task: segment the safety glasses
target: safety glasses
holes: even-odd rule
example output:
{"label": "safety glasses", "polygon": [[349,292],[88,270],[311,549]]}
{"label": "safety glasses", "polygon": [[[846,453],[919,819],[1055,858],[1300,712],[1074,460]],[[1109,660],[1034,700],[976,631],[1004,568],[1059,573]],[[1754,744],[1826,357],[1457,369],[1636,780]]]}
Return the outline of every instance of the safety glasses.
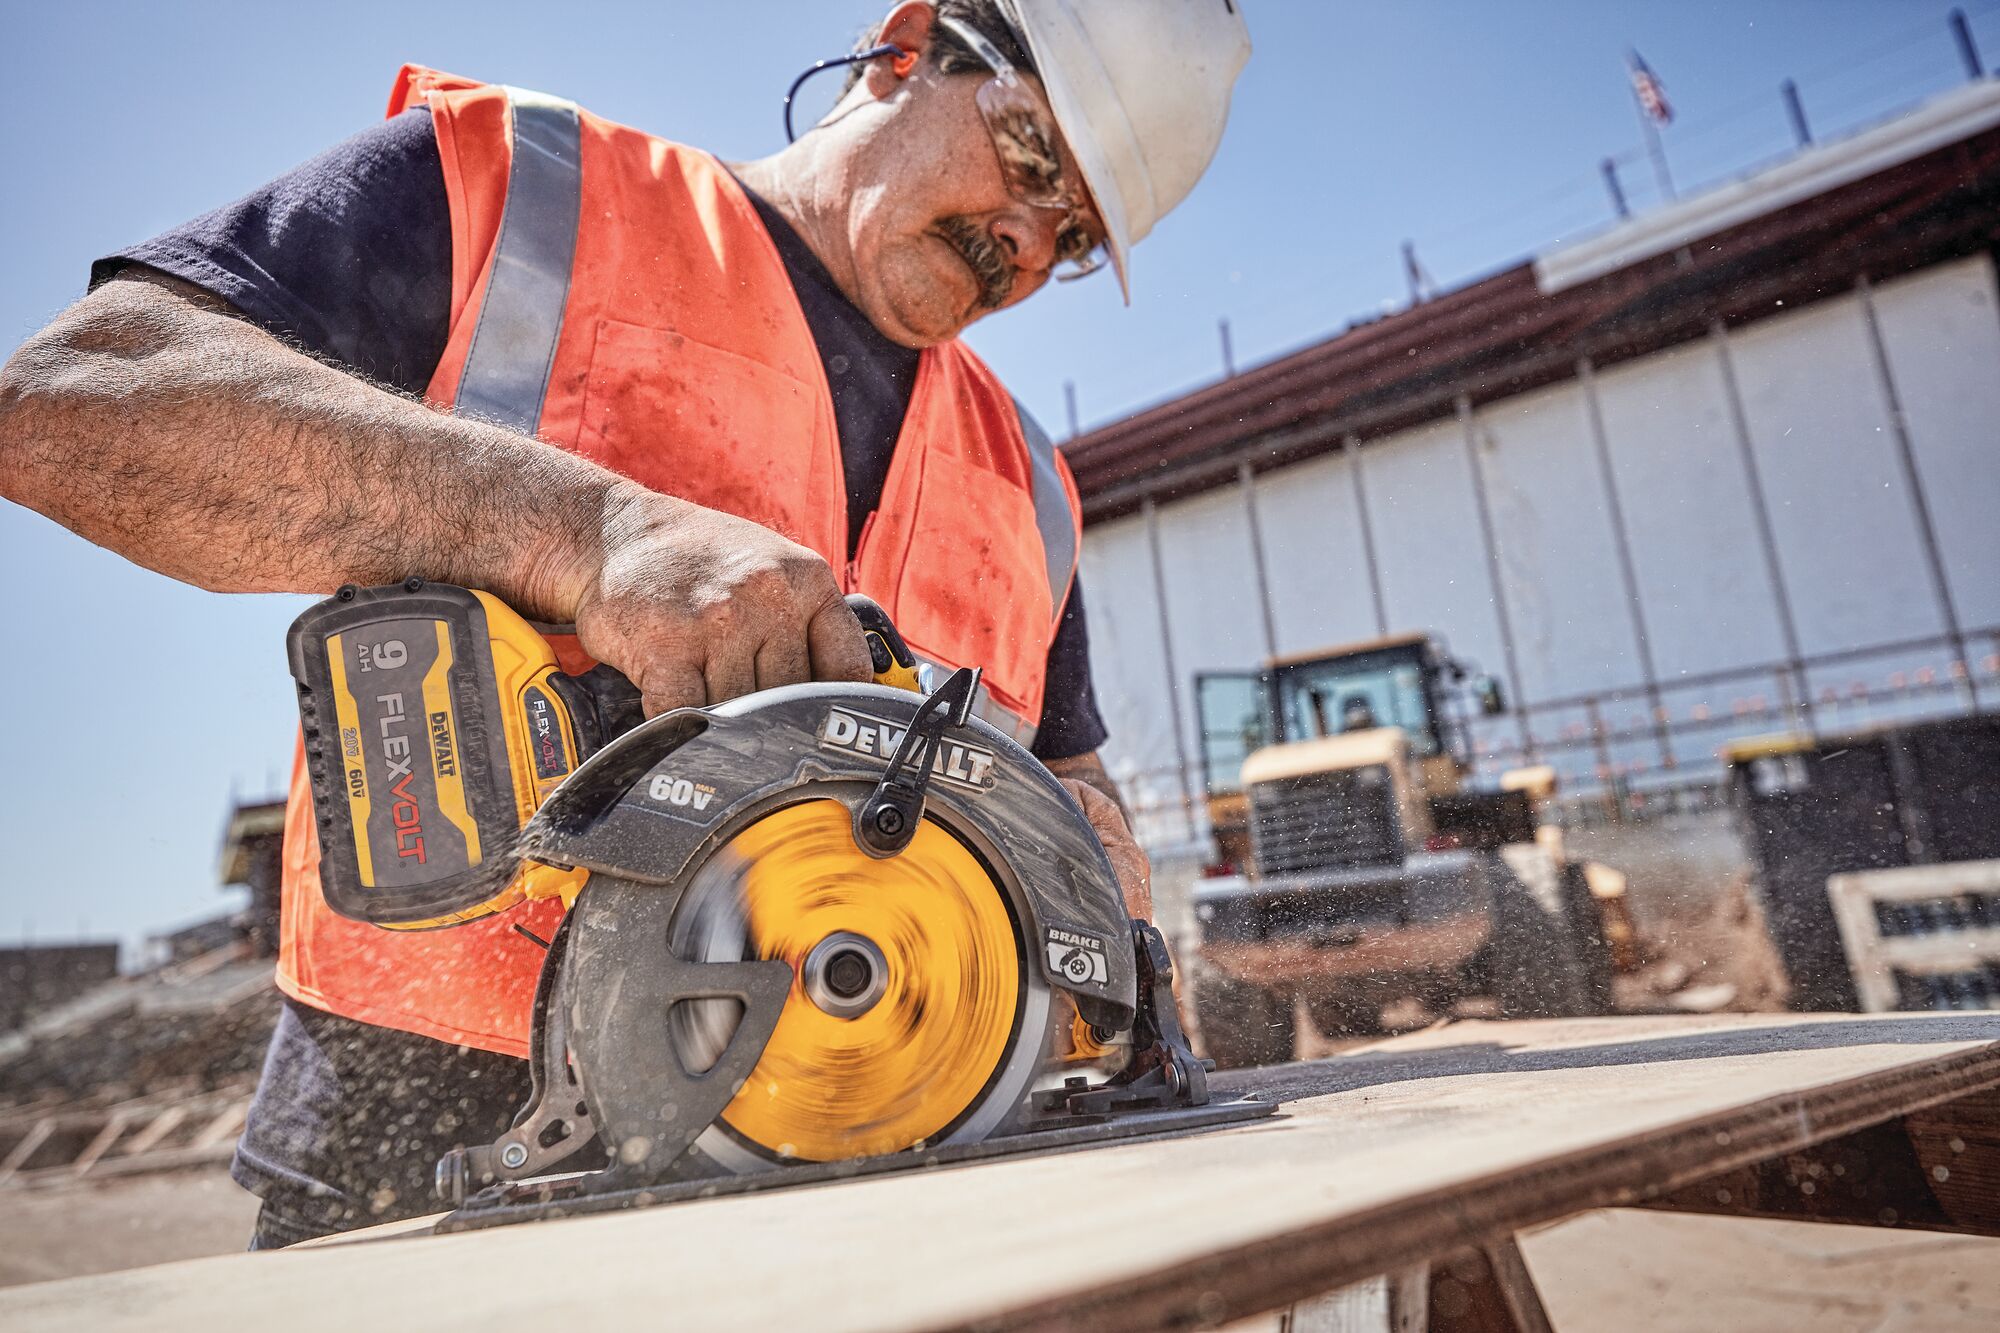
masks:
{"label": "safety glasses", "polygon": [[993,75],[980,88],[974,98],[990,135],[1006,186],[1013,197],[1030,206],[1064,212],[1058,230],[1053,275],[1060,281],[1073,281],[1106,266],[1110,257],[1100,229],[1092,224],[1088,199],[1080,184],[1065,177],[1060,154],[1059,136],[1044,102],[986,36],[956,18],[940,15],[937,21],[962,41],[989,67]]}

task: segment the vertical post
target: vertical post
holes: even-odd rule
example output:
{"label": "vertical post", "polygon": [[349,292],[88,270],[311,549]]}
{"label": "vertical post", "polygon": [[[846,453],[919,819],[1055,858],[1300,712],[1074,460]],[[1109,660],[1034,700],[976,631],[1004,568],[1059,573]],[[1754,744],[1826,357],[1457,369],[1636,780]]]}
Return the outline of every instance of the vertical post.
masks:
{"label": "vertical post", "polygon": [[1608,819],[1613,823],[1622,822],[1624,802],[1623,786],[1613,765],[1606,735],[1606,730],[1596,695],[1588,697],[1585,706],[1587,724],[1592,741],[1596,770],[1604,789],[1603,798]]}
{"label": "vertical post", "polygon": [[1656,668],[1626,520],[1612,463],[1592,359],[1584,356],[1577,363],[1621,575],[1648,702],[1654,736],[1663,768],[1676,767]]}
{"label": "vertical post", "polygon": [[1616,214],[1621,219],[1629,218],[1632,214],[1619,176],[1615,159],[1607,157],[1600,162],[1604,181]]}
{"label": "vertical post", "polygon": [[[1856,283],[1880,388],[1891,419],[1892,435],[1910,499],[1942,623],[1956,661],[1969,671],[1972,665],[1963,628],[1950,587],[1932,511],[1915,455],[1906,413],[1892,371],[1880,325],[1871,282],[1864,273]],[[1979,712],[1975,693],[1973,711]]]}
{"label": "vertical post", "polygon": [[1651,116],[1641,107],[1639,115],[1648,151],[1663,200],[1672,201],[1678,197],[1670,172],[1658,126]]}
{"label": "vertical post", "polygon": [[1238,465],[1238,481],[1244,504],[1253,561],[1253,567],[1261,614],[1266,659],[1275,658],[1278,653],[1273,602],[1269,587],[1266,557],[1255,493],[1255,472],[1247,459]]}
{"label": "vertical post", "polygon": [[1464,446],[1473,485],[1490,590],[1501,638],[1509,690],[1525,757],[1532,763],[1538,759],[1538,750],[1529,723],[1511,618],[1503,582],[1483,465],[1479,457],[1476,422],[1469,396],[1461,392],[1456,399],[1457,415],[1462,428]]}
{"label": "vertical post", "polygon": [[1069,432],[1069,438],[1074,439],[1080,434],[1079,418],[1075,382],[1065,380],[1064,385],[1064,393]]}
{"label": "vertical post", "polygon": [[1979,81],[1985,77],[1985,71],[1968,21],[1963,9],[1953,9],[1949,16],[1949,22],[1969,81]]}
{"label": "vertical post", "polygon": [[1814,142],[1796,83],[1787,78],[1781,85],[1781,93],[1787,109],[1797,144],[1801,148],[1809,146]]}
{"label": "vertical post", "polygon": [[1356,497],[1358,515],[1377,633],[1385,638],[1390,632],[1382,581],[1360,451],[1361,442],[1358,435],[1350,433],[1343,438],[1343,452],[1349,463]]}
{"label": "vertical post", "polygon": [[1796,622],[1783,572],[1768,502],[1756,458],[1724,321],[1720,317],[1711,322],[1710,337],[1716,348],[1724,384],[1725,395],[1759,539],[1763,559],[1776,610],[1787,664],[1784,677],[1789,706],[1809,732],[1814,728],[1810,680],[1806,674]]}
{"label": "vertical post", "polygon": [[1225,378],[1233,378],[1236,373],[1229,320],[1225,317],[1218,320],[1223,365]]}
{"label": "vertical post", "polygon": [[1191,771],[1183,728],[1179,670],[1175,662],[1167,596],[1167,586],[1160,546],[1155,500],[1149,495],[1142,502],[1142,512],[1150,553],[1161,641],[1161,660],[1165,672],[1182,809],[1188,838],[1191,842],[1198,832],[1192,796]]}
{"label": "vertical post", "polygon": [[[1662,201],[1674,200],[1676,194],[1667,163],[1655,111],[1665,118],[1671,117],[1658,81],[1635,50],[1627,49],[1627,62],[1632,102],[1640,123],[1643,138],[1653,165]],[[1653,94],[1649,104],[1648,92]]]}
{"label": "vertical post", "polygon": [[1412,241],[1404,240],[1401,248],[1410,302],[1413,306],[1421,303],[1424,299],[1424,286],[1422,269]]}

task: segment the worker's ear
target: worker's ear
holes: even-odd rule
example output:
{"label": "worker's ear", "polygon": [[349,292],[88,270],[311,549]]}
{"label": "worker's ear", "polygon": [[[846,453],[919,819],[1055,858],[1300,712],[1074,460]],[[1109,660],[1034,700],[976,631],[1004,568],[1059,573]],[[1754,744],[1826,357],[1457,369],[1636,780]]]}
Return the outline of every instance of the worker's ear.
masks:
{"label": "worker's ear", "polygon": [[878,59],[868,62],[863,80],[871,96],[881,99],[893,95],[915,70],[932,43],[935,30],[935,9],[927,0],[906,0],[891,11],[882,27],[878,42],[891,44],[901,49],[903,56]]}

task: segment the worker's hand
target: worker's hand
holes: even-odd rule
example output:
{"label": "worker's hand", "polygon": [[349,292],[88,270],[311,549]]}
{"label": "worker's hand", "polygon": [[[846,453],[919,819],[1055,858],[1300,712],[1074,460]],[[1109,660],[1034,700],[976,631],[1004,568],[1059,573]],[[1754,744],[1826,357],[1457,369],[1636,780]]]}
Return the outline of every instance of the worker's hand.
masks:
{"label": "worker's hand", "polygon": [[1151,922],[1153,915],[1149,860],[1134,838],[1119,806],[1113,799],[1088,781],[1062,776],[1058,778],[1080,806],[1103,846],[1118,880],[1129,917]]}
{"label": "worker's hand", "polygon": [[601,560],[582,571],[573,616],[582,649],[623,672],[640,688],[647,717],[677,708],[711,705],[758,690],[813,680],[864,681],[871,679],[870,659],[858,622],[846,606],[834,571],[820,555],[748,520],[634,487],[612,510],[606,524]]}

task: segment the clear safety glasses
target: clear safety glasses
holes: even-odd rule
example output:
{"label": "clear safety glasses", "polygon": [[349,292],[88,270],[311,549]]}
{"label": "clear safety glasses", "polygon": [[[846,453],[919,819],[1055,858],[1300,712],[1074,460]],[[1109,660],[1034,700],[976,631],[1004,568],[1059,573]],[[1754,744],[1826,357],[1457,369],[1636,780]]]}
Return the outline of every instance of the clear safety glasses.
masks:
{"label": "clear safety glasses", "polygon": [[1068,179],[1062,167],[1057,130],[1043,101],[988,38],[960,20],[941,15],[936,20],[966,44],[994,74],[977,90],[976,103],[988,130],[1008,191],[1024,204],[1065,213],[1058,227],[1053,275],[1061,282],[1084,277],[1107,264],[1110,257],[1100,229],[1091,220],[1093,215],[1081,182]]}

